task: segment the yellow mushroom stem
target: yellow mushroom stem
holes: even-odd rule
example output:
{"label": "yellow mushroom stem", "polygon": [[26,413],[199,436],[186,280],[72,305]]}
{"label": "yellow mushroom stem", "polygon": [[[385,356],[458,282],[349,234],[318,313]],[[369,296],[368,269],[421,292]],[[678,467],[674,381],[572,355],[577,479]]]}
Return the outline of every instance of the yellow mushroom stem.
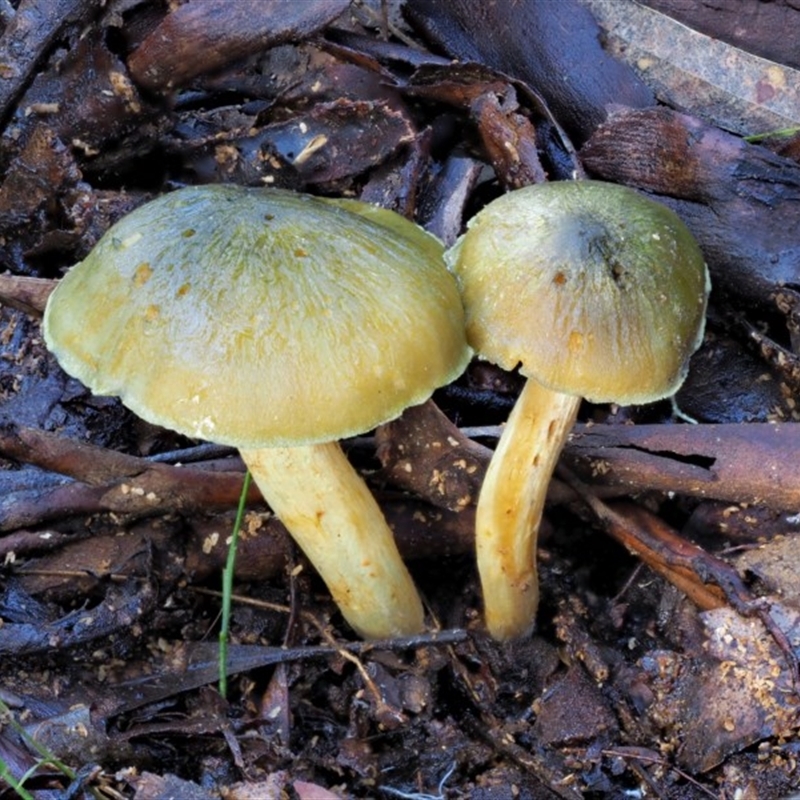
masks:
{"label": "yellow mushroom stem", "polygon": [[397,549],[393,535],[373,495],[346,457],[338,443],[333,443],[280,448],[244,449],[240,452],[263,496],[321,576],[345,618],[355,631],[365,638],[388,638],[419,633],[424,627],[423,608],[417,591]]}
{"label": "yellow mushroom stem", "polygon": [[488,631],[497,640],[507,640],[529,634],[534,624],[539,598],[536,558],[538,536],[548,485],[562,449],[576,418],[581,398],[546,389],[533,379],[528,379],[508,419],[486,473],[476,510],[476,549]]}

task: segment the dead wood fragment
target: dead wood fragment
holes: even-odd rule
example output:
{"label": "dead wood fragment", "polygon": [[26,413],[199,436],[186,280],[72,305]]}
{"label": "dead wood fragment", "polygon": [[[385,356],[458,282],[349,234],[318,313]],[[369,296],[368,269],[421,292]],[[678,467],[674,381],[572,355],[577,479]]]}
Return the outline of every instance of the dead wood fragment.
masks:
{"label": "dead wood fragment", "polygon": [[553,619],[556,636],[563,644],[563,649],[568,663],[581,663],[595,685],[603,685],[607,683],[611,673],[609,663],[587,628],[590,613],[587,607],[575,595],[559,597],[557,612]]}
{"label": "dead wood fragment", "polygon": [[800,214],[800,165],[691,117],[665,108],[619,111],[601,125],[579,153],[587,169],[595,176],[655,193],[680,215],[697,239],[707,259],[714,288],[764,307],[773,308],[772,295],[784,285],[800,285],[800,248],[795,227]]}
{"label": "dead wood fragment", "polygon": [[[576,424],[562,459],[604,496],[652,491],[722,500],[732,503],[762,504],[775,510],[800,510],[800,481],[792,465],[800,446],[800,427],[792,423],[735,423],[684,425],[626,425]],[[379,429],[376,438],[385,480],[433,503],[454,510],[465,508],[476,500],[492,450],[468,438],[432,402],[408,410],[403,416]],[[550,503],[570,502],[575,496],[561,481],[553,480],[547,497]],[[484,434],[500,435],[499,427],[484,429]]]}
{"label": "dead wood fragment", "polygon": [[[0,426],[0,456],[69,476],[80,482],[56,486],[22,500],[18,496],[0,498],[0,531],[28,527],[65,516],[106,511],[135,516],[162,514],[170,511],[208,509],[235,506],[241,492],[243,474],[239,462],[233,470],[215,471],[194,467],[182,467],[159,463],[88,444],[66,439],[31,428],[9,425]],[[250,500],[254,501],[261,496],[253,489]]]}
{"label": "dead wood fragment", "polygon": [[78,155],[89,160],[113,143],[128,135],[138,139],[143,133],[155,133],[154,120],[161,110],[144,98],[129,77],[125,64],[107,45],[104,27],[98,26],[92,28],[73,45],[58,65],[39,74],[20,100],[25,113],[22,119],[22,131],[35,130],[43,124],[49,125],[65,145],[73,147]]}
{"label": "dead wood fragment", "polygon": [[32,531],[22,528],[18,528],[12,533],[6,534],[0,538],[0,560],[8,564],[13,563],[17,558],[35,554],[39,552],[53,549],[74,541],[78,537],[50,529]]}
{"label": "dead wood fragment", "polygon": [[110,191],[94,190],[82,181],[75,154],[55,127],[60,124],[68,125],[59,113],[53,112],[43,118],[37,115],[25,116],[26,133],[7,150],[20,150],[13,154],[0,183],[0,256],[2,266],[24,274],[30,273],[32,264],[46,256],[62,265],[85,255],[110,224],[141,202],[141,194]]}
{"label": "dead wood fragment", "polygon": [[[800,509],[800,479],[791,465],[800,447],[800,427],[790,423],[737,423],[714,425],[577,425],[562,459],[581,477],[595,485],[603,496],[655,491],[741,503],[761,504],[773,509],[790,511]],[[211,510],[236,506],[241,486],[241,465],[236,459],[180,468],[69,440],[29,428],[0,427],[0,456],[68,475],[80,482],[59,485],[28,495],[18,493],[0,500],[0,531],[33,526],[66,515],[111,511],[136,516],[173,511]],[[469,439],[431,403],[418,407],[380,429],[377,439],[384,480],[439,508],[456,513],[474,505],[492,450]],[[448,514],[437,520],[431,508],[420,520],[420,531],[438,524],[454,524],[455,551],[462,552],[465,522],[450,523]],[[574,501],[574,492],[555,479],[548,492],[550,504]],[[249,501],[261,498],[254,488]],[[423,547],[424,536],[413,546]]]}
{"label": "dead wood fragment", "polygon": [[565,462],[587,481],[600,485],[625,487],[629,493],[651,490],[718,499],[734,503],[764,504],[774,509],[800,510],[800,479],[794,466],[800,446],[800,426],[793,423],[733,423],[725,424],[616,426],[612,425],[578,425],[565,451]]}
{"label": "dead wood fragment", "polygon": [[[599,515],[605,530],[609,535],[636,555],[654,571],[666,578],[703,611],[721,607],[726,603],[725,593],[718,583],[706,583],[703,577],[710,576],[712,569],[737,584],[742,593],[745,588],[732,569],[667,527],[656,517],[642,508],[628,504],[616,504],[612,507],[593,506],[593,510]],[[713,563],[713,569],[705,563]],[[725,579],[717,579],[720,584]]]}
{"label": "dead wood fragment", "polygon": [[290,41],[308,38],[346,11],[350,0],[306,0],[302,3],[287,3],[274,0],[240,0],[233,4],[225,0],[206,0],[202,3],[188,3],[176,6],[130,56],[128,63],[133,78],[142,87],[155,92],[166,92],[186,85],[198,76],[214,72],[238,60]]}
{"label": "dead wood fragment", "polygon": [[776,306],[781,313],[785,315],[786,321],[786,325],[790,339],[790,348],[792,353],[796,355],[800,354],[800,292],[791,287],[783,287],[774,294],[774,301]]}
{"label": "dead wood fragment", "polygon": [[479,179],[483,166],[481,162],[467,157],[454,156],[447,159],[421,199],[418,212],[418,220],[428,231],[435,235],[448,247],[452,246],[462,230],[466,204]]}
{"label": "dead wood fragment", "polygon": [[70,477],[93,486],[101,486],[112,480],[139,475],[154,466],[145,460],[109,449],[57,436],[34,428],[18,426],[6,420],[0,428],[0,453],[3,457],[29,464]]}
{"label": "dead wood fragment", "polygon": [[[800,358],[797,354],[777,343],[751,322],[742,317],[733,321],[733,325],[743,330],[748,338],[754,343],[764,361],[779,375],[781,384],[791,396],[792,400],[800,394]],[[790,323],[790,318],[787,318],[787,328]]]}
{"label": "dead wood fragment", "polygon": [[7,305],[31,316],[40,317],[43,313],[48,298],[58,282],[46,279],[14,275],[9,273],[0,274],[0,305]]}
{"label": "dead wood fragment", "polygon": [[707,322],[704,341],[699,350],[693,355],[688,376],[675,397],[676,405],[690,417],[706,423],[734,423],[773,422],[779,420],[796,420],[795,403],[785,378],[786,370],[775,363],[765,364],[766,354],[756,352],[754,347],[744,339],[743,327],[732,320],[725,322],[710,318]]}
{"label": "dead wood fragment", "polygon": [[409,219],[416,219],[418,202],[419,186],[424,183],[431,160],[431,147],[433,136],[430,127],[414,135],[407,143],[399,147],[382,163],[365,175],[367,179],[362,188],[360,198],[364,202],[394,210]]}
{"label": "dead wood fragment", "polygon": [[595,16],[605,33],[604,44],[606,51],[630,65],[664,105],[695,114],[720,127],[742,135],[750,135],[790,128],[800,122],[800,95],[797,91],[798,73],[789,67],[771,62],[728,44],[634,0],[580,0]]}
{"label": "dead wood fragment", "polygon": [[13,493],[0,497],[0,532],[13,531],[34,527],[58,520],[64,521],[80,515],[92,515],[101,510],[100,503],[104,491],[104,487],[94,487],[78,483],[66,483],[44,488],[35,486],[27,491],[18,490]]}
{"label": "dead wood fragment", "polygon": [[151,581],[131,580],[120,584],[110,584],[103,600],[89,611],[81,608],[53,621],[30,623],[7,623],[0,627],[0,654],[4,657],[15,657],[45,652],[59,648],[68,648],[105,638],[122,628],[127,628],[154,609],[157,598],[156,586]]}
{"label": "dead wood fragment", "polygon": [[[14,531],[76,516],[107,512],[124,515],[127,520],[179,512],[190,514],[237,507],[245,468],[238,458],[217,459],[192,466],[175,466],[68,439],[34,429],[8,425],[0,427],[0,456],[72,477],[76,481],[42,488],[40,477],[34,476],[34,485],[27,493],[19,489],[0,498],[0,531]],[[410,558],[464,554],[472,548],[472,513],[460,514],[410,498],[398,500],[385,499],[381,501],[402,553]],[[269,518],[256,541],[245,535],[239,548],[243,554],[237,574],[242,579],[262,578],[282,570],[291,549],[283,526],[276,518]],[[194,522],[185,571],[201,579],[222,568],[227,554],[227,539],[234,521],[210,519]],[[252,504],[263,501],[254,485],[247,500]]]}
{"label": "dead wood fragment", "polygon": [[415,43],[411,45],[393,41],[385,41],[366,34],[337,27],[332,27],[325,31],[325,38],[318,44],[327,51],[345,60],[360,64],[380,74],[387,80],[392,76],[390,70],[381,68],[381,64],[390,63],[412,69],[427,64],[437,64],[443,66],[451,64],[451,59],[440,56],[422,49]]}
{"label": "dead wood fragment", "polygon": [[756,542],[763,543],[785,535],[800,532],[800,519],[795,511],[779,511],[762,505],[735,504],[718,501],[703,501],[694,509],[681,531],[683,535],[694,538],[718,537],[719,541],[727,542],[732,549],[739,547],[750,548]]}
{"label": "dead wood fragment", "polygon": [[[0,503],[0,530],[15,531],[0,540],[0,558],[17,558],[55,551],[52,559],[42,558],[25,566],[27,570],[35,569],[49,574],[25,584],[31,591],[65,589],[70,592],[82,574],[92,585],[104,571],[93,565],[93,557],[105,552],[109,563],[121,563],[120,575],[138,574],[124,556],[152,547],[173,559],[169,563],[197,582],[219,573],[226,563],[229,537],[234,525],[234,513],[212,514],[207,506],[192,514],[186,509],[185,529],[175,536],[158,536],[151,526],[135,524],[136,518],[153,516],[153,510],[143,497],[141,509],[126,510],[124,524],[129,530],[127,539],[119,533],[120,519],[106,537],[97,532],[104,527],[99,521],[89,543],[81,540],[91,532],[87,529],[79,538],[52,530],[29,530],[34,526],[57,520],[61,522],[107,510],[102,500],[107,488],[72,483],[44,492],[33,492],[30,498],[11,497],[10,504]],[[471,553],[474,541],[474,516],[472,512],[456,513],[412,499],[381,499],[381,507],[394,534],[403,557],[407,560],[451,557]],[[282,523],[275,516],[254,514],[239,538],[235,574],[241,581],[264,581],[283,572],[293,551],[292,543]],[[208,472],[208,479],[212,483],[225,474]],[[236,473],[231,477],[241,489],[242,473]],[[229,509],[236,508],[237,495],[224,505]],[[174,509],[158,507],[157,514],[169,514]],[[117,554],[112,560],[108,554],[110,550]],[[178,564],[175,553],[182,553]]]}
{"label": "dead wood fragment", "polygon": [[207,182],[233,182],[245,185],[263,185],[266,181],[282,187],[299,189],[310,184],[329,184],[359,175],[383,162],[401,147],[413,141],[415,134],[410,118],[403,110],[381,100],[352,100],[341,98],[331,103],[316,103],[308,112],[258,128],[248,124],[245,129],[213,133],[188,144],[180,139],[170,148],[184,156],[186,173],[194,173],[195,179]]}
{"label": "dead wood fragment", "polygon": [[[93,535],[65,537],[51,536],[40,540],[37,553],[20,560],[22,553],[13,549],[6,542],[7,537],[0,538],[0,548],[14,560],[9,562],[9,571],[15,584],[31,596],[45,598],[50,602],[71,604],[75,597],[95,597],[109,583],[148,579],[156,566],[160,592],[165,592],[179,580],[187,577],[184,552],[192,543],[185,541],[183,527],[178,520],[160,519],[132,524],[124,533],[117,525],[108,535]],[[42,552],[44,543],[50,545],[50,552]]]}
{"label": "dead wood fragment", "polygon": [[[525,185],[525,178],[540,178],[544,172],[552,179],[570,179],[584,174],[573,145],[541,96],[531,87],[504,74],[475,63],[445,65],[427,64],[420,66],[408,80],[396,79],[407,95],[431,102],[444,103],[469,113],[503,182],[510,187]],[[510,145],[510,151],[503,154],[504,140]]]}
{"label": "dead wood fragment", "polygon": [[51,127],[43,124],[35,127],[4,175],[0,189],[0,225],[5,232],[15,231],[26,227],[36,227],[35,223],[51,216],[57,206],[56,196],[77,183],[80,174],[72,154]]}
{"label": "dead wood fragment", "polygon": [[577,141],[584,141],[606,116],[608,106],[615,103],[636,107],[650,106],[655,102],[653,96],[628,67],[608,56],[600,46],[598,26],[591,14],[574,0],[549,3],[534,0],[512,3],[485,3],[480,0],[455,0],[445,3],[434,0],[413,0],[406,3],[406,13],[413,25],[442,50],[462,61],[471,61],[484,64],[525,82],[543,95],[559,121]]}
{"label": "dead wood fragment", "polygon": [[[203,509],[230,508],[238,503],[244,472],[232,471],[215,471],[196,468],[184,469],[167,465],[153,465],[150,470],[95,486],[79,483],[68,483],[16,502],[11,498],[7,508],[5,501],[0,502],[0,531],[33,526],[77,515],[110,512],[124,516],[129,520],[177,511],[189,513]],[[260,495],[254,491],[249,497],[250,502],[258,501]]]}
{"label": "dead wood fragment", "polygon": [[510,86],[507,96],[502,97],[492,94],[480,95],[471,105],[471,110],[475,117],[484,148],[491,164],[504,183],[507,191],[534,183],[543,183],[546,179],[546,174],[538,156],[535,129],[527,117],[517,112],[518,107],[513,90]]}
{"label": "dead wood fragment", "polygon": [[[409,561],[420,559],[441,559],[470,553],[474,545],[474,514],[470,512],[460,513],[448,511],[411,498],[404,499],[379,496],[380,506],[394,535],[403,558]],[[238,580],[249,581],[263,581],[283,572],[293,552],[293,546],[283,525],[278,518],[270,515],[259,515],[259,519],[248,521],[238,540],[235,573]],[[234,521],[232,513],[218,516],[205,515],[188,520],[188,533],[185,537],[186,547],[184,570],[197,582],[219,573],[224,566],[228,555],[228,540]]]}
{"label": "dead wood fragment", "polygon": [[[686,114],[661,107],[641,110],[620,109],[602,125],[580,151],[581,158],[589,169],[609,179],[675,198],[709,204],[726,204],[743,197],[756,209],[772,209],[772,214],[782,203],[797,204],[800,184],[800,167],[791,161]],[[752,220],[749,235],[756,233]]]}
{"label": "dead wood fragment", "polygon": [[377,455],[382,464],[384,478],[392,484],[408,490],[443,508],[458,511],[476,503],[482,479],[491,453],[488,449],[464,437],[431,400],[423,404],[407,409],[401,417],[382,426],[376,431]]}
{"label": "dead wood fragment", "polygon": [[402,556],[406,559],[440,559],[472,553],[474,547],[474,514],[472,508],[459,512],[451,511],[414,498],[400,499],[383,498],[380,504],[397,541]]}

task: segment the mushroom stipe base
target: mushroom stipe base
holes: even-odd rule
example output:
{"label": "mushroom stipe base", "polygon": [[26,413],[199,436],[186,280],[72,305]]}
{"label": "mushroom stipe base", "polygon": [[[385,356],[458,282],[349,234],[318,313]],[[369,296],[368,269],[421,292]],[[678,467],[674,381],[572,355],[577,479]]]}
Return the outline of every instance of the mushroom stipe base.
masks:
{"label": "mushroom stipe base", "polygon": [[529,378],[510,414],[484,479],[476,512],[476,537],[477,559],[483,592],[486,624],[490,634],[499,641],[528,635],[534,625],[539,596],[536,560],[538,532],[543,512],[547,487],[564,444],[575,421],[581,400],[576,396],[555,392]]}
{"label": "mushroom stipe base", "polygon": [[394,538],[376,501],[337,443],[281,448],[242,449],[240,453],[265,499],[322,577],[346,620],[359,634],[367,638],[389,638],[420,633],[424,626],[422,605],[411,578],[401,559]]}

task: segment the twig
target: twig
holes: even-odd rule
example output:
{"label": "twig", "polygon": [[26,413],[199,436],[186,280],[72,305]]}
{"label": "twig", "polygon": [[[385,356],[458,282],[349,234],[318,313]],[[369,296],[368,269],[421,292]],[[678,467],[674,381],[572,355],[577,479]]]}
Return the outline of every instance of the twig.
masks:
{"label": "twig", "polygon": [[644,761],[652,763],[666,768],[672,770],[682,778],[699,789],[702,792],[715,800],[718,800],[718,795],[709,790],[707,787],[697,781],[690,775],[659,756],[655,755],[643,750],[642,748],[621,746],[613,749],[606,749],[601,751],[602,755],[609,757],[617,757],[627,760]]}

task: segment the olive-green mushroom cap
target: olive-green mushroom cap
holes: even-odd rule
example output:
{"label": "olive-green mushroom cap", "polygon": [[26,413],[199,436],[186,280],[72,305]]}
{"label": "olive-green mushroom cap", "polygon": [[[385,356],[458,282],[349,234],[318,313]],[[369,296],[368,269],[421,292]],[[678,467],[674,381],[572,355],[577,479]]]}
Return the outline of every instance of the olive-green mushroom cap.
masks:
{"label": "olive-green mushroom cap", "polygon": [[399,415],[408,406],[421,402],[462,372],[471,354],[465,340],[463,311],[455,280],[445,268],[439,241],[399,215],[329,202],[281,190],[216,185],[181,189],[141,206],[109,229],[85,260],[71,268],[50,297],[44,317],[44,339],[65,370],[98,394],[116,395],[141,418],[191,436],[246,448],[314,444],[360,433]]}
{"label": "olive-green mushroom cap", "polygon": [[687,374],[689,357],[702,341],[710,279],[702,253],[688,229],[672,210],[626,187],[595,181],[541,183],[513,191],[492,201],[471,220],[468,230],[444,256],[460,285],[466,311],[468,341],[480,356],[510,370],[519,365],[521,372],[553,390],[581,396],[595,402],[644,403],[667,397],[677,390]]}

